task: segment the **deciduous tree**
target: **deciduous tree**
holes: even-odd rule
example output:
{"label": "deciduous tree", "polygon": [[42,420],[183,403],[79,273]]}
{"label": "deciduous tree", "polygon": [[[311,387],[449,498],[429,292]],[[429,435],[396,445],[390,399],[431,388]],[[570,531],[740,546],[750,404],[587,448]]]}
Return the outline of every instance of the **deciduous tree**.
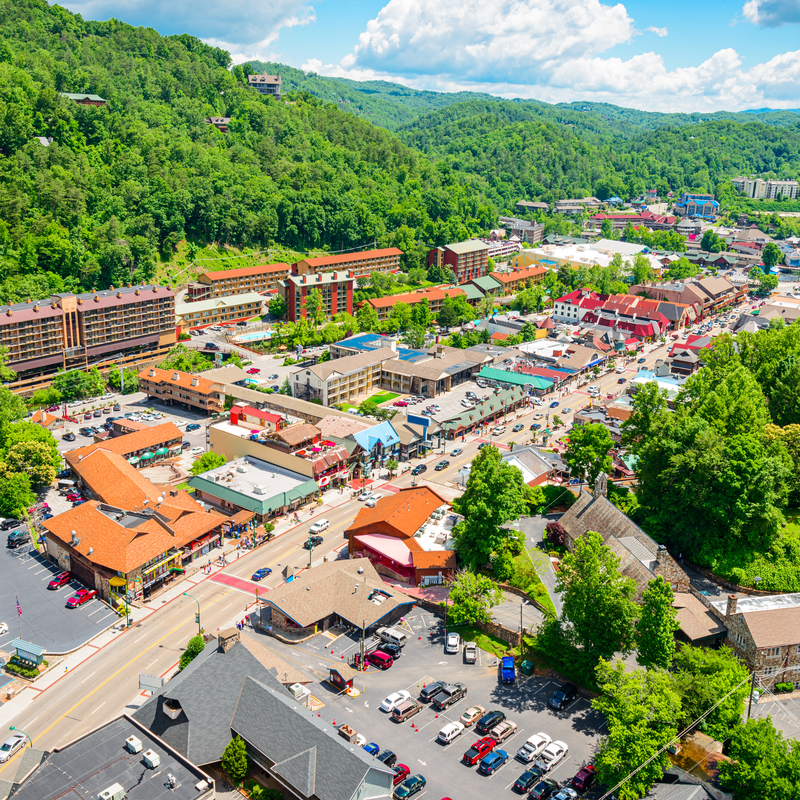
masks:
{"label": "deciduous tree", "polygon": [[468,625],[480,622],[489,622],[491,618],[490,609],[503,602],[503,592],[498,588],[493,580],[487,576],[471,572],[465,569],[460,569],[449,584],[449,592],[450,608],[448,613],[450,621],[455,625]]}
{"label": "deciduous tree", "polygon": [[641,612],[637,627],[637,661],[642,667],[667,669],[671,666],[676,650],[674,634],[679,627],[677,620],[677,611],[673,605],[674,596],[669,585],[661,575],[649,582],[647,590],[643,593]]}
{"label": "deciduous tree", "polygon": [[197,458],[188,470],[196,476],[221,466],[226,463],[226,459],[224,455],[212,451],[208,451]]}
{"label": "deciduous tree", "polygon": [[606,426],[600,423],[586,423],[588,424],[574,426],[570,433],[568,445],[564,453],[564,459],[570,467],[572,475],[580,477],[593,486],[600,472],[610,472],[612,462],[609,453],[614,444],[613,440]]}

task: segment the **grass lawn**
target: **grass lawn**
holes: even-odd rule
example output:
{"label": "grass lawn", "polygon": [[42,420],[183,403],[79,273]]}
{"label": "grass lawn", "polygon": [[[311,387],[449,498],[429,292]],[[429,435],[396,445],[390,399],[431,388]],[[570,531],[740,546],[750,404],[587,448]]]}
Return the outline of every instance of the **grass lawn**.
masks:
{"label": "grass lawn", "polygon": [[508,644],[499,638],[492,636],[475,627],[467,625],[454,626],[448,625],[448,632],[453,631],[458,632],[464,642],[468,641],[475,642],[480,649],[499,657],[510,654],[515,655],[519,654],[518,648],[510,648]]}
{"label": "grass lawn", "polygon": [[378,404],[382,404],[397,399],[400,395],[395,393],[387,392],[379,392],[369,397],[368,400],[374,402]]}
{"label": "grass lawn", "polygon": [[557,616],[555,607],[546,587],[542,582],[538,572],[546,567],[544,560],[546,556],[539,551],[535,551],[535,563],[527,549],[514,558],[515,574],[508,582],[517,588],[521,589],[537,600],[549,613],[553,617]]}
{"label": "grass lawn", "polygon": [[342,411],[347,411],[351,409],[357,410],[358,406],[345,402],[343,402],[339,404],[339,409]]}

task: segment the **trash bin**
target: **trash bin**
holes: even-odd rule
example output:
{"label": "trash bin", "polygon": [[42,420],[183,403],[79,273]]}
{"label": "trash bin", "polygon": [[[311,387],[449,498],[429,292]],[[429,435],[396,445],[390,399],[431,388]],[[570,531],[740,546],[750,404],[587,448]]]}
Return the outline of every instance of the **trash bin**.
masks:
{"label": "trash bin", "polygon": [[524,676],[531,676],[534,670],[534,663],[528,660],[523,660],[520,666],[520,670]]}

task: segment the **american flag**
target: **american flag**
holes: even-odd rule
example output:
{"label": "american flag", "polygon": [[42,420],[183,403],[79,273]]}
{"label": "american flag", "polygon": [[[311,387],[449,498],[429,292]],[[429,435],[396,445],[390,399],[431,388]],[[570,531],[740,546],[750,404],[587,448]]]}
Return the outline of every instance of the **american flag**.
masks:
{"label": "american flag", "polygon": [[18,614],[18,618],[22,616],[22,610],[17,597],[16,600],[16,606]]}

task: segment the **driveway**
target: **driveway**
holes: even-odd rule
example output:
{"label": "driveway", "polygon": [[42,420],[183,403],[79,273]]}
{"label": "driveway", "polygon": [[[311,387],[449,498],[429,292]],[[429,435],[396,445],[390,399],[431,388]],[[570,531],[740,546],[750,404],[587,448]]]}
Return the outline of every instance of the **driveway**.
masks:
{"label": "driveway", "polygon": [[[48,653],[62,653],[72,651],[113,625],[120,618],[108,605],[95,598],[77,609],[66,609],[65,602],[81,585],[76,580],[54,591],[47,590],[48,582],[61,571],[49,564],[30,544],[13,550],[3,547],[0,551],[0,573],[4,577],[0,584],[0,620],[8,624],[9,632],[0,637],[0,649],[9,652],[11,641],[18,637],[44,647]],[[18,600],[22,613],[21,617],[17,616],[16,604]]]}
{"label": "driveway", "polygon": [[544,542],[544,529],[548,522],[559,519],[562,514],[551,514],[542,516],[524,517],[512,525],[515,529],[520,530],[525,534],[526,544],[534,563],[544,562],[544,568],[540,573],[540,578],[548,591],[556,609],[557,614],[560,615],[562,610],[562,603],[560,595],[555,591],[555,574],[548,557]]}

